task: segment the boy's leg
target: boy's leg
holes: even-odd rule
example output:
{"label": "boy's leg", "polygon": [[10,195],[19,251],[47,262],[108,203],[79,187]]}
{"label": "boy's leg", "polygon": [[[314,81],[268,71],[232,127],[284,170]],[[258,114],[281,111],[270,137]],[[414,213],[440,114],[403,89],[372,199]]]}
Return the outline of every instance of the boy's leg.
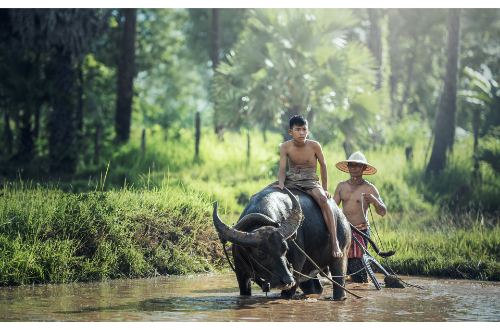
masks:
{"label": "boy's leg", "polygon": [[313,188],[309,193],[315,200],[319,205],[322,211],[325,223],[327,227],[331,237],[332,249],[332,256],[337,258],[344,256],[340,249],[337,238],[336,222],[332,210],[328,204],[328,200],[325,194],[323,189],[317,188]]}

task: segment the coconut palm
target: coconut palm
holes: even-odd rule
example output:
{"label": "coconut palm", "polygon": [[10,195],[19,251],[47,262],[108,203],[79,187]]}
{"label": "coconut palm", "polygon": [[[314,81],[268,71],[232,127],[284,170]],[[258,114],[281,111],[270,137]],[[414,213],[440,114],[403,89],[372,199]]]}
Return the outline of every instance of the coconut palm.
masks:
{"label": "coconut palm", "polygon": [[[350,10],[340,9],[258,9],[249,11],[248,26],[240,36],[239,41],[227,56],[227,62],[222,62],[216,72],[212,92],[220,107],[220,120],[224,121],[228,127],[237,127],[245,123],[251,125],[271,120],[274,126],[284,132],[284,139],[288,138],[287,129],[288,118],[296,114],[302,114],[311,121],[320,112],[329,113],[331,122],[338,125],[348,119],[359,121],[369,120],[370,117],[355,116],[356,107],[352,108],[353,100],[360,95],[368,92],[376,78],[376,63],[367,48],[358,42],[346,42],[345,31],[357,23],[357,18]],[[365,102],[365,109],[372,113],[376,107]]]}
{"label": "coconut palm", "polygon": [[467,85],[467,89],[459,91],[458,95],[460,99],[468,103],[468,108],[471,114],[474,139],[474,171],[476,175],[479,174],[479,159],[478,154],[479,132],[479,128],[481,124],[481,119],[486,111],[490,109],[500,108],[500,90],[497,82],[492,79],[489,80],[480,73],[466,66],[463,71],[466,75],[468,83]]}

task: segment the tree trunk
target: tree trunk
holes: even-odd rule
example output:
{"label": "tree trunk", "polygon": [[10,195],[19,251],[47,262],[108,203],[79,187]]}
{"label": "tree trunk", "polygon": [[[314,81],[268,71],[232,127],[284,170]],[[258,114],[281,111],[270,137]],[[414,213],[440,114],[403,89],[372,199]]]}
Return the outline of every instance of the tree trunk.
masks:
{"label": "tree trunk", "polygon": [[410,54],[412,54],[412,56],[409,61],[408,66],[407,80],[405,88],[405,90],[402,101],[398,110],[398,118],[402,120],[403,116],[404,108],[406,107],[408,99],[410,94],[413,77],[413,75],[415,60],[417,56],[418,45],[419,43],[418,38],[415,38],[415,44],[414,51]]}
{"label": "tree trunk", "polygon": [[195,159],[198,159],[199,157],[199,146],[201,134],[200,129],[200,112],[198,111],[196,112],[195,123],[196,130],[195,137]]}
{"label": "tree trunk", "polygon": [[82,134],[83,128],[83,75],[82,64],[82,60],[80,60],[78,64],[78,102],[76,118],[76,122],[77,130],[79,135]]}
{"label": "tree trunk", "polygon": [[346,139],[343,143],[343,147],[345,152],[346,158],[347,160],[352,154],[352,144],[348,141],[350,140],[346,138]]}
{"label": "tree trunk", "polygon": [[472,121],[474,140],[473,150],[474,166],[474,176],[475,178],[479,178],[480,174],[479,169],[480,169],[479,165],[478,154],[477,156],[478,146],[479,133],[480,121],[480,113],[481,115],[480,109],[477,109],[481,106],[475,106],[475,109],[473,109],[472,118],[473,116]]}
{"label": "tree trunk", "polygon": [[94,146],[94,165],[98,165],[100,161],[100,142],[101,138],[102,126],[101,124],[97,124],[95,133]]}
{"label": "tree trunk", "polygon": [[269,121],[267,114],[264,119],[262,128],[263,132],[263,140],[265,144],[267,142],[267,138],[266,131],[267,133],[267,128]]}
{"label": "tree trunk", "polygon": [[4,117],[4,123],[6,143],[7,151],[7,155],[12,155],[13,143],[13,136],[12,131],[10,125],[10,113],[7,107],[5,108]]}
{"label": "tree trunk", "polygon": [[39,136],[40,126],[40,117],[43,104],[44,103],[41,102],[37,103],[35,111],[35,123],[33,134],[35,141],[38,140]]}
{"label": "tree trunk", "polygon": [[131,117],[133,96],[133,81],[135,74],[135,53],[136,31],[136,23],[137,9],[127,8],[129,9],[124,9],[125,13],[125,20],[122,47],[122,55],[118,70],[118,83],[117,98],[115,118],[115,129],[117,136],[117,140],[120,142],[124,142],[128,141],[130,134]]}
{"label": "tree trunk", "polygon": [[400,77],[402,65],[401,64],[400,37],[401,30],[400,17],[396,9],[389,9],[389,19],[388,23],[389,29],[388,42],[390,46],[389,49],[390,65],[391,69],[390,82],[390,91],[391,113],[391,118],[395,118],[397,113],[397,109],[398,103],[396,99],[397,97],[397,88]]}
{"label": "tree trunk", "polygon": [[453,152],[453,147],[456,123],[457,103],[457,92],[458,78],[459,56],[460,26],[460,9],[448,9],[447,20],[448,42],[446,72],[443,93],[441,97],[439,108],[436,118],[435,127],[434,131],[435,135],[434,145],[426,172],[427,174],[440,172],[446,167],[446,151]]}
{"label": "tree trunk", "polygon": [[34,145],[31,127],[31,112],[26,107],[20,117],[19,124],[19,135],[20,137],[19,142],[19,146],[16,159],[22,164],[28,164],[31,162],[33,154],[32,155]]}
{"label": "tree trunk", "polygon": [[144,158],[145,154],[145,147],[146,149],[145,145],[146,141],[144,140],[146,139],[145,134],[145,129],[142,130],[141,143],[141,157]]}
{"label": "tree trunk", "polygon": [[370,23],[370,33],[369,37],[368,46],[371,51],[377,62],[377,78],[376,89],[381,88],[382,82],[382,75],[381,71],[382,61],[382,35],[380,25],[380,16],[379,9],[375,8],[367,9]]}
{"label": "tree trunk", "polygon": [[60,46],[55,49],[53,64],[53,72],[54,92],[52,96],[52,110],[49,120],[49,152],[50,172],[54,175],[73,174],[76,169],[75,129],[74,106],[72,100],[73,76],[71,59],[71,55],[67,52],[63,54],[63,47]]}
{"label": "tree trunk", "polygon": [[[220,9],[216,8],[212,8],[212,13],[211,39],[210,57],[212,62],[212,66],[214,73],[217,68],[219,64],[219,54],[221,45],[220,22]],[[215,133],[219,136],[219,141],[223,141],[223,137],[224,127],[219,123],[218,116],[218,109],[217,100],[214,100],[213,120],[214,128]]]}
{"label": "tree trunk", "polygon": [[212,16],[211,39],[211,46],[210,55],[212,62],[212,66],[214,71],[218,67],[219,63],[219,54],[221,45],[220,24],[220,9],[216,8],[212,8]]}

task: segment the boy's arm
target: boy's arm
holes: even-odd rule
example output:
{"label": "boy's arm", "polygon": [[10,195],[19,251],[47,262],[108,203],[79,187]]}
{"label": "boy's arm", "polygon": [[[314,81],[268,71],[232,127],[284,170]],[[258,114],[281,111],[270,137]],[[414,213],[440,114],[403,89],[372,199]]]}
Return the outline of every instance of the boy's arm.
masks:
{"label": "boy's arm", "polygon": [[330,193],[328,191],[328,179],[327,166],[321,147],[319,143],[318,142],[315,146],[316,157],[317,157],[320,166],[320,170],[322,185],[323,189],[327,198],[331,198],[332,197]]}
{"label": "boy's arm", "polygon": [[374,205],[377,214],[383,217],[387,213],[387,209],[385,205],[380,197],[377,189],[375,186],[371,186],[371,193],[364,194],[365,202],[367,202]]}
{"label": "boy's arm", "polygon": [[287,153],[287,149],[285,143],[283,143],[280,148],[280,160],[278,176],[278,180],[279,184],[274,186],[279,188],[283,191],[284,184],[286,177],[286,169]]}

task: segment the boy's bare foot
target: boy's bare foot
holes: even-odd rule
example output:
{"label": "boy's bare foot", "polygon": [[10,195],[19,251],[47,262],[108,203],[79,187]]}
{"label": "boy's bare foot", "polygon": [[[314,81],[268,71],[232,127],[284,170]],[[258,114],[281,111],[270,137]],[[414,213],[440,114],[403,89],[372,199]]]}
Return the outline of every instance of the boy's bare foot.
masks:
{"label": "boy's bare foot", "polygon": [[334,242],[337,244],[333,244],[332,252],[332,256],[335,258],[340,258],[344,255],[343,254],[340,249],[338,245],[338,242]]}

